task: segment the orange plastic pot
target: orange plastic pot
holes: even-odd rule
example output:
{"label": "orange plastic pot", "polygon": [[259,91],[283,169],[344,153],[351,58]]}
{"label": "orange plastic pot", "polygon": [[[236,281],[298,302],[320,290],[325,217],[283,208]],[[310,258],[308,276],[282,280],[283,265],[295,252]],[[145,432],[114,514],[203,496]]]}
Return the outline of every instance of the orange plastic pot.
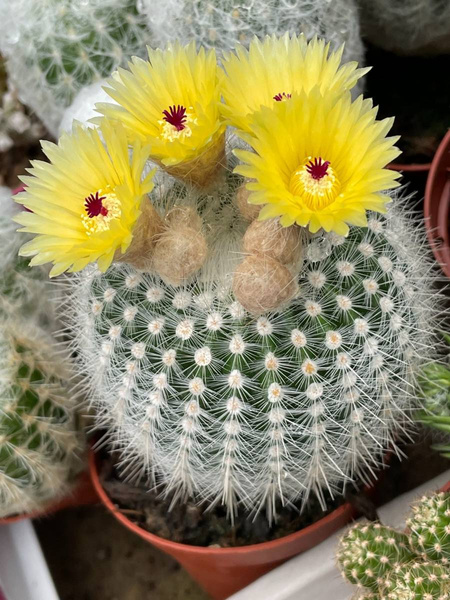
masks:
{"label": "orange plastic pot", "polygon": [[13,523],[25,519],[30,519],[41,518],[50,515],[66,508],[71,508],[99,503],[99,498],[92,484],[92,480],[88,472],[84,472],[80,476],[77,483],[72,492],[63,498],[55,502],[40,510],[29,513],[25,513],[11,516],[0,519],[0,525]]}
{"label": "orange plastic pot", "polygon": [[446,276],[450,278],[450,130],[443,139],[434,157],[428,177],[425,192],[424,213],[428,239],[436,259],[441,266]]}
{"label": "orange plastic pot", "polygon": [[317,522],[297,532],[276,540],[247,546],[232,548],[217,548],[194,546],[170,541],[148,532],[131,521],[123,514],[108,496],[101,484],[98,469],[98,459],[93,451],[91,451],[89,462],[93,485],[99,497],[108,510],[123,525],[160,550],[176,559],[185,569],[214,600],[223,600],[251,583],[266,573],[293,557],[319,544],[348,523],[356,516],[356,510],[348,503],[344,504]]}

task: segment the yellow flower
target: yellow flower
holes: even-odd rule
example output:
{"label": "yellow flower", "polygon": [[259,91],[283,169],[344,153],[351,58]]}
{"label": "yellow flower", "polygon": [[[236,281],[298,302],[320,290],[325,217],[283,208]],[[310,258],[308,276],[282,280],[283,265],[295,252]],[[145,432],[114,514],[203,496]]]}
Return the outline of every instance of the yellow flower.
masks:
{"label": "yellow flower", "polygon": [[103,103],[97,104],[97,110],[107,117],[122,122],[126,128],[130,141],[138,138],[150,146],[150,157],[169,168],[182,163],[190,163],[201,155],[205,156],[205,164],[220,160],[219,156],[224,144],[223,137],[225,126],[221,119],[219,107],[221,93],[220,88],[221,73],[218,69],[214,49],[207,52],[202,48],[197,53],[194,41],[184,48],[178,44],[168,45],[166,50],[148,48],[149,62],[135,57],[129,65],[130,71],[119,69],[108,82],[107,92],[118,104]]}
{"label": "yellow flower", "polygon": [[103,272],[110,266],[116,252],[125,252],[133,239],[133,228],[141,212],[143,199],[153,188],[153,171],[141,181],[142,171],[149,152],[137,140],[130,160],[126,135],[122,126],[112,125],[104,121],[101,131],[107,147],[102,143],[99,131],[75,125],[72,134],[63,134],[58,145],[48,142],[42,142],[43,149],[50,162],[34,161],[29,172],[32,176],[26,176],[22,178],[27,190],[15,197],[17,202],[32,212],[22,212],[14,219],[24,227],[20,231],[32,233],[36,236],[21,248],[20,255],[32,258],[30,265],[54,263],[50,276],[55,276],[67,270],[72,272],[81,270],[90,262],[96,261]]}
{"label": "yellow flower", "polygon": [[261,209],[259,219],[279,217],[283,227],[294,223],[306,227],[313,233],[321,229],[347,235],[349,224],[363,226],[367,225],[366,210],[384,212],[389,197],[381,192],[397,187],[399,174],[383,167],[401,153],[393,145],[399,138],[386,136],[392,125],[393,119],[376,120],[376,111],[371,100],[360,97],[352,103],[349,92],[336,99],[329,95],[323,96],[317,88],[308,93],[303,92],[272,109],[265,108],[255,114],[252,135],[241,134],[256,152],[235,151],[237,156],[246,164],[236,167],[237,172],[253,180],[246,187],[253,192],[249,198],[249,203],[266,205]]}
{"label": "yellow flower", "polygon": [[325,44],[324,40],[315,38],[308,43],[304,35],[291,35],[287,33],[282,37],[266,36],[263,41],[254,38],[248,50],[238,44],[235,53],[225,54],[224,66],[227,73],[222,86],[222,92],[224,100],[223,113],[231,124],[243,131],[249,131],[253,114],[263,106],[271,107],[278,102],[286,101],[294,94],[303,91],[308,92],[317,85],[323,95],[330,93],[338,95],[352,88],[356,83],[369,69],[358,69],[356,61],[341,65],[343,46],[337,51],[330,53],[330,44]]}

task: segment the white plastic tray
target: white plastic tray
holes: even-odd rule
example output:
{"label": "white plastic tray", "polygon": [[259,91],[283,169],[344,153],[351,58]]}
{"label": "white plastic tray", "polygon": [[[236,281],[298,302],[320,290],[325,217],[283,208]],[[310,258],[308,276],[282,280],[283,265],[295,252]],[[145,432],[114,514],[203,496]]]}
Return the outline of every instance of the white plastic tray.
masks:
{"label": "white plastic tray", "polygon": [[35,532],[30,520],[26,519],[15,523],[0,526],[0,588],[7,600],[59,600],[58,596]]}

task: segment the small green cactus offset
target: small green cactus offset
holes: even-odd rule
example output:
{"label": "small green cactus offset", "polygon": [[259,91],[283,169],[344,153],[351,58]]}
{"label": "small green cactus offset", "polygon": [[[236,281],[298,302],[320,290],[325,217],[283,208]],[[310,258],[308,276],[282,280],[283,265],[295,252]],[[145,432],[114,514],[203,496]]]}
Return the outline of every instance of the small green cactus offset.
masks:
{"label": "small green cactus offset", "polygon": [[19,0],[12,2],[1,2],[0,15],[3,27],[0,37],[0,48],[7,60],[8,73],[19,92],[20,99],[34,110],[52,133],[56,133],[64,110],[71,102],[80,89],[111,74],[117,67],[123,65],[134,55],[143,56],[150,41],[144,17],[137,11],[137,0],[39,0]]}
{"label": "small green cactus offset", "polygon": [[349,581],[357,585],[359,589],[353,599],[394,600],[450,600],[450,493],[441,492],[431,496],[424,496],[412,509],[412,515],[407,521],[407,533],[402,533],[378,523],[357,523],[342,537],[337,553],[337,560],[343,576]]}
{"label": "small green cactus offset", "polygon": [[412,507],[412,515],[407,521],[407,526],[410,531],[410,542],[412,546],[418,554],[422,554],[430,560],[439,561],[450,567],[450,494],[441,493],[433,496],[421,498],[421,501]]}
{"label": "small green cactus offset", "polygon": [[67,390],[67,384],[69,377],[64,358],[54,351],[55,343],[45,332],[29,323],[9,322],[0,326],[0,517],[37,510],[68,492],[79,465],[76,456],[80,444],[75,427],[74,407]]}
{"label": "small green cactus offset", "polygon": [[342,538],[338,553],[338,562],[345,577],[352,583],[370,589],[375,592],[378,590],[379,586],[388,573],[397,568],[402,564],[414,559],[416,555],[409,547],[408,536],[391,528],[383,526],[379,523],[370,523],[362,524],[358,523]]}
{"label": "small green cactus offset", "polygon": [[396,571],[391,572],[390,576],[380,587],[380,600],[449,600],[450,596],[450,576],[448,568],[436,563],[426,562],[414,562],[409,564],[405,564]]}

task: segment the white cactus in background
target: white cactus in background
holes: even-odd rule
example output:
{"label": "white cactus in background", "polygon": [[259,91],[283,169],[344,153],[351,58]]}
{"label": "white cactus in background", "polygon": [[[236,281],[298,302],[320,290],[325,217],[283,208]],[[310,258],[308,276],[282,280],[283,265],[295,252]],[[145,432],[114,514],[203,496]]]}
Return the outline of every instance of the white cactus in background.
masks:
{"label": "white cactus in background", "polygon": [[18,90],[20,99],[32,108],[52,133],[56,133],[64,110],[71,102],[80,89],[111,74],[118,66],[123,65],[134,55],[146,55],[146,45],[150,40],[143,16],[137,11],[136,0],[29,0],[0,0],[0,14],[2,29],[0,36],[0,50],[7,59],[8,74]]}
{"label": "white cactus in background", "polygon": [[357,0],[360,9],[362,34],[375,45],[400,54],[445,54],[450,52],[450,3],[446,0]]}
{"label": "white cactus in background", "polygon": [[363,46],[360,38],[358,14],[354,0],[264,0],[143,0],[142,4],[147,13],[149,25],[156,46],[163,46],[169,41],[177,39],[187,43],[193,39],[205,47],[215,47],[221,50],[230,50],[239,42],[247,45],[254,35],[261,37],[272,34],[281,35],[287,31],[297,34],[303,32],[309,38],[317,35],[326,39],[336,48],[345,41],[344,60],[355,60],[363,64]]}
{"label": "white cactus in background", "polygon": [[[81,359],[80,372],[86,374],[99,428],[108,430],[113,444],[122,454],[121,463],[128,475],[141,475],[165,484],[176,502],[190,496],[213,503],[222,501],[233,515],[239,503],[252,510],[266,508],[270,519],[278,504],[306,500],[312,492],[324,503],[325,490],[335,493],[356,477],[369,480],[383,455],[410,426],[409,419],[418,402],[415,389],[417,369],[432,353],[436,298],[432,288],[433,275],[426,254],[424,237],[410,223],[405,204],[383,217],[371,215],[368,228],[353,228],[347,238],[331,234],[318,234],[310,239],[299,281],[299,293],[289,306],[257,318],[250,316],[234,298],[229,279],[241,257],[242,234],[247,226],[231,199],[242,179],[229,175],[229,189],[201,196],[175,188],[177,205],[196,206],[209,226],[206,233],[210,256],[194,283],[175,288],[162,282],[155,274],[141,273],[128,266],[115,264],[104,275],[91,267],[69,283],[74,286],[71,304],[72,330]],[[167,194],[157,189],[153,197],[167,208]]]}

